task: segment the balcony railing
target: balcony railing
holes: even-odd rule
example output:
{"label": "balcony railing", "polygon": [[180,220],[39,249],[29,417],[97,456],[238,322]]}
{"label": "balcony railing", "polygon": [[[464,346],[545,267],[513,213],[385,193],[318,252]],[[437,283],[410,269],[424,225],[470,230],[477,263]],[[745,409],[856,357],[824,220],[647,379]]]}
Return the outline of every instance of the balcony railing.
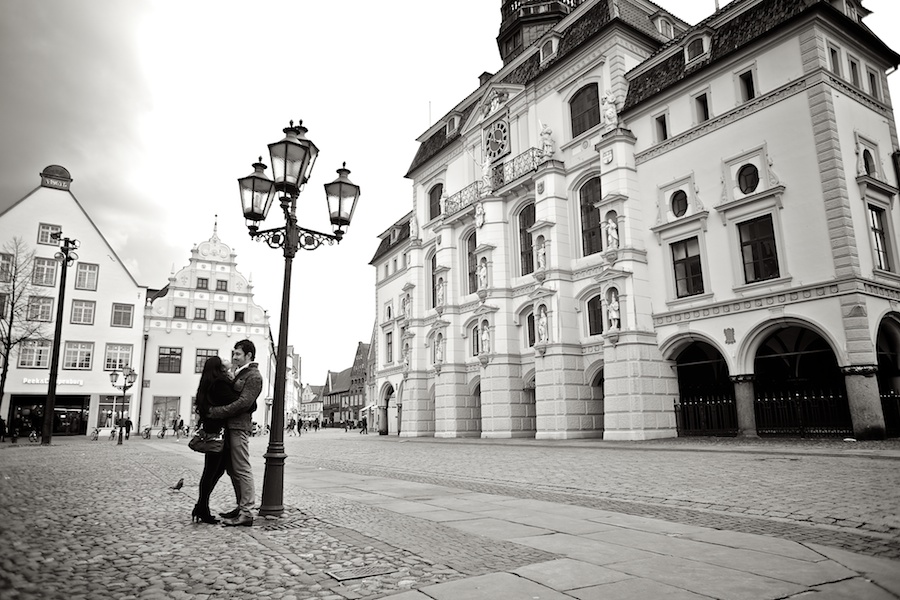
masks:
{"label": "balcony railing", "polygon": [[531,148],[512,159],[490,169],[490,190],[485,191],[485,183],[481,181],[474,182],[451,196],[445,201],[444,212],[448,216],[466,208],[481,197],[521,178],[536,170],[544,159],[542,151],[536,148]]}

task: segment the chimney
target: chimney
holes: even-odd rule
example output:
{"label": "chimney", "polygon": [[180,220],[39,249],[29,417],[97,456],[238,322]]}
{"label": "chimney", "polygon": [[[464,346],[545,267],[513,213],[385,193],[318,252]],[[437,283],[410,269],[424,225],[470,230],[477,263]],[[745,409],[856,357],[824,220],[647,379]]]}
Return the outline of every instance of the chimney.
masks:
{"label": "chimney", "polygon": [[479,87],[484,85],[486,83],[493,77],[493,74],[489,72],[485,71],[479,77]]}

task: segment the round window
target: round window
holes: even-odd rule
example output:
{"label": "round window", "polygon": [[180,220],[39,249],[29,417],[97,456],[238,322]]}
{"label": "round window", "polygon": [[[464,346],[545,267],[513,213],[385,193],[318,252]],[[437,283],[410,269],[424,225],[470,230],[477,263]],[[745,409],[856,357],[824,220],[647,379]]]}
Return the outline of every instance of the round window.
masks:
{"label": "round window", "polygon": [[743,165],[738,172],[738,186],[742,193],[749,194],[755,191],[759,183],[759,173],[757,167],[751,164]]}
{"label": "round window", "polygon": [[671,209],[676,217],[681,217],[686,213],[688,204],[687,201],[687,194],[682,190],[676,190],[671,197]]}

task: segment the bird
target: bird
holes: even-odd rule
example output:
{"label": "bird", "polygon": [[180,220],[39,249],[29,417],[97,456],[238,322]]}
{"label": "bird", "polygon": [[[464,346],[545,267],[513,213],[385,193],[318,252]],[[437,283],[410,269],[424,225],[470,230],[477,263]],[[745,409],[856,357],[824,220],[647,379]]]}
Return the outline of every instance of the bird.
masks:
{"label": "bird", "polygon": [[180,478],[176,484],[170,487],[171,490],[178,491],[183,487],[184,483],[184,478]]}

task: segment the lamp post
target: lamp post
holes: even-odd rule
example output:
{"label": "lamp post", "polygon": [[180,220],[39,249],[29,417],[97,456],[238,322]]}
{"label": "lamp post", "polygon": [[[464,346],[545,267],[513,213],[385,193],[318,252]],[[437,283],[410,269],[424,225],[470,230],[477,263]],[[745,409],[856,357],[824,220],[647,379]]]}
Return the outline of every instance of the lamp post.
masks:
{"label": "lamp post", "polygon": [[[263,516],[280,516],[283,512],[283,485],[285,453],[283,444],[288,332],[292,262],[298,249],[313,250],[326,243],[330,245],[340,242],[352,218],[361,189],[350,181],[346,163],[337,171],[338,179],[324,186],[333,234],[324,233],[300,227],[297,223],[296,206],[299,195],[311,175],[318,152],[316,145],[305,137],[307,130],[300,121],[296,127],[291,120],[289,127],[283,129],[285,136],[281,141],[268,145],[274,180],[267,177],[262,159],[253,164],[254,172],[238,180],[243,211],[251,238],[264,241],[271,247],[283,249],[284,273],[272,414],[268,446],[265,455],[265,469],[259,514]],[[277,192],[286,225],[261,231],[258,224],[265,219]]]}
{"label": "lamp post", "polygon": [[[133,385],[138,375],[131,367],[125,366],[121,368],[121,374],[123,377],[122,384],[116,385],[120,375],[120,371],[112,371],[109,375],[110,381],[113,387],[122,391],[122,405],[121,416],[119,419],[119,431],[117,445],[123,445],[123,432],[125,417],[126,393]],[[113,416],[115,419],[115,402],[113,405]]]}
{"label": "lamp post", "polygon": [[41,445],[50,445],[52,437],[55,408],[56,390],[58,377],[60,346],[62,331],[62,316],[65,299],[65,290],[68,268],[79,258],[75,250],[81,246],[78,240],[62,237],[62,231],[51,233],[51,239],[60,242],[60,251],[56,253],[54,258],[61,263],[60,285],[57,305],[54,335],[52,345],[51,362],[47,397],[45,401]]}

